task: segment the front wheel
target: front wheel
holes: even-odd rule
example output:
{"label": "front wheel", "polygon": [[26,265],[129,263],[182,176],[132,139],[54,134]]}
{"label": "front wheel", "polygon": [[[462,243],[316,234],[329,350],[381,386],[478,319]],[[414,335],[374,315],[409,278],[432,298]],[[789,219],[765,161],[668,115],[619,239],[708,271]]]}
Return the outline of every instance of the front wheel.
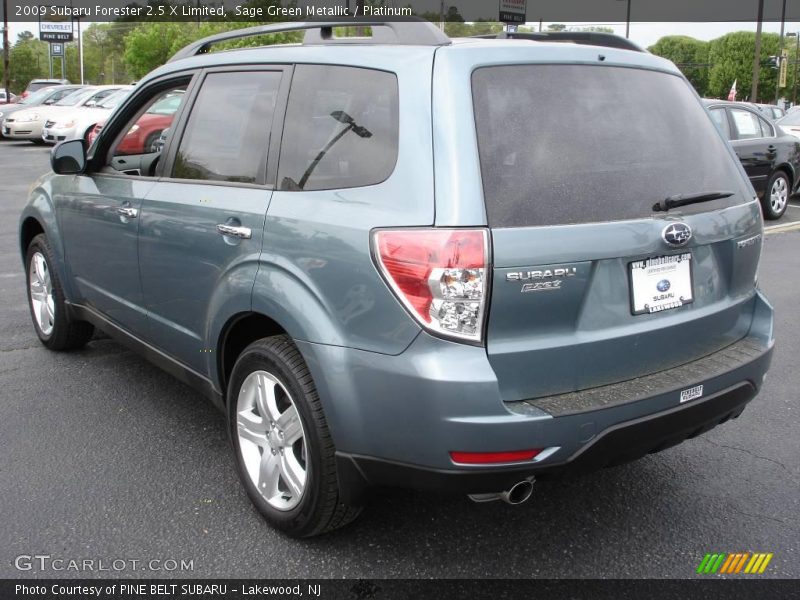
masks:
{"label": "front wheel", "polygon": [[317,392],[307,367],[295,345],[288,336],[280,335],[259,340],[247,347],[238,358],[232,372],[228,389],[228,407],[229,429],[239,476],[252,502],[272,525],[293,537],[310,537],[344,526],[358,516],[361,509],[340,503],[334,446]]}
{"label": "front wheel", "polygon": [[95,328],[89,323],[72,319],[66,309],[64,292],[57,274],[53,269],[54,258],[46,236],[40,233],[31,242],[26,253],[26,272],[28,284],[27,289],[29,306],[35,330],[41,342],[51,350],[68,350],[83,347],[92,337]]}
{"label": "front wheel", "polygon": [[773,220],[779,219],[785,212],[787,208],[790,191],[789,179],[785,173],[781,171],[776,171],[769,180],[762,203],[764,215],[766,219]]}

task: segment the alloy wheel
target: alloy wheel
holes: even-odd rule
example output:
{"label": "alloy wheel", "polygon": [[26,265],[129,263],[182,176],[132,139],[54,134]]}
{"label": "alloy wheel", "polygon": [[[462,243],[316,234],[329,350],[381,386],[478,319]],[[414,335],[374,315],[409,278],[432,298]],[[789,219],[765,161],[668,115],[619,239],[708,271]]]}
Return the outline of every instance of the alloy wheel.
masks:
{"label": "alloy wheel", "polygon": [[788,187],[786,181],[782,176],[775,179],[775,180],[770,191],[770,202],[773,212],[779,215],[784,209],[788,200]]}
{"label": "alloy wheel", "polygon": [[32,254],[29,271],[29,287],[32,310],[36,323],[43,335],[48,336],[53,332],[55,317],[55,306],[52,282],[48,266],[44,255],[38,251]]}
{"label": "alloy wheel", "polygon": [[273,375],[265,371],[255,371],[247,376],[241,386],[237,400],[236,427],[241,457],[249,478],[262,497],[275,509],[287,511],[297,506],[302,498],[307,483],[307,447],[304,429],[294,401],[284,385]]}

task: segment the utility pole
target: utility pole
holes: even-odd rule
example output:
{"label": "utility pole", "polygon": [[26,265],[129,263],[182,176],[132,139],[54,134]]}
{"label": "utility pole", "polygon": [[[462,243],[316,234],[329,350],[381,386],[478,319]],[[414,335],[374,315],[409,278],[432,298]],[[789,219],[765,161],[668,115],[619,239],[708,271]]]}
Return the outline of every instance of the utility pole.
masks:
{"label": "utility pole", "polygon": [[3,56],[4,78],[4,86],[7,99],[10,100],[10,80],[9,57],[9,46],[8,33],[9,29],[8,22],[8,7],[7,0],[3,0]]}
{"label": "utility pole", "polygon": [[798,66],[798,62],[800,59],[800,32],[795,32],[796,43],[795,64],[793,84],[793,96],[792,105],[795,106],[797,102],[797,88]]}
{"label": "utility pole", "polygon": [[[789,59],[783,57],[784,39],[785,22],[786,8],[786,0],[783,0],[782,5],[781,21],[781,25],[779,47],[779,54],[781,57],[781,61]],[[777,81],[776,85],[775,104],[777,105],[779,100],[780,94],[780,88]],[[782,64],[779,64],[779,67],[782,68]],[[782,72],[779,68],[779,73]]]}
{"label": "utility pole", "polygon": [[760,72],[760,63],[761,41],[763,18],[764,0],[759,0],[758,5],[757,30],[755,42],[755,49],[753,67],[751,95],[749,99],[750,102],[758,102],[758,87]]}

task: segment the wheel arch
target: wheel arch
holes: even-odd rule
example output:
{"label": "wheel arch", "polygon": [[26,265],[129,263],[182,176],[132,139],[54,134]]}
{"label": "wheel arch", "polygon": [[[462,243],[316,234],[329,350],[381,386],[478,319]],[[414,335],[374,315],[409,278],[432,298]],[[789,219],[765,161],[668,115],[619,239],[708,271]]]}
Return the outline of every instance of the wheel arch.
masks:
{"label": "wheel arch", "polygon": [[45,233],[45,229],[41,222],[34,216],[28,216],[23,218],[20,227],[19,237],[21,254],[24,260],[29,246],[32,241],[37,235]]}
{"label": "wheel arch", "polygon": [[795,171],[791,164],[787,163],[782,163],[776,167],[775,171],[780,171],[786,174],[789,179],[789,183],[790,193],[795,190],[795,188],[798,182],[796,178]]}
{"label": "wheel arch", "polygon": [[257,312],[241,312],[230,317],[223,326],[217,341],[216,355],[217,381],[224,397],[226,397],[228,381],[237,358],[246,347],[258,339],[287,333],[286,329],[274,319],[264,314]]}

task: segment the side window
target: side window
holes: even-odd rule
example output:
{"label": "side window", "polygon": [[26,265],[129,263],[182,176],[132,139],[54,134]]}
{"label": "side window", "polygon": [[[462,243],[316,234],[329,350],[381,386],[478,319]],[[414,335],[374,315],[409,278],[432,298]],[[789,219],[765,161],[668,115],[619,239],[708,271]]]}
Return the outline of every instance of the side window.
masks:
{"label": "side window", "polygon": [[737,139],[753,139],[762,137],[761,127],[758,117],[749,111],[732,108],[730,112],[736,128],[737,135]]}
{"label": "side window", "polygon": [[377,184],[387,179],[394,169],[398,152],[398,87],[396,75],[387,72],[361,68],[314,65],[298,65],[295,70],[288,105],[279,166],[278,181],[280,190],[317,190],[351,188]]}
{"label": "side window", "polygon": [[105,98],[111,94],[117,91],[116,89],[107,89],[100,91],[91,96],[84,102],[83,106],[90,107],[96,106],[98,104]]}
{"label": "side window", "polygon": [[119,141],[112,151],[112,157],[139,155],[160,152],[164,144],[163,136],[168,132],[175,114],[182,102],[187,85],[182,83],[170,87],[158,93],[148,101],[145,105],[127,125],[125,134]]}
{"label": "side window", "polygon": [[716,126],[722,133],[726,139],[731,139],[731,134],[728,120],[726,112],[724,108],[717,108],[709,110]]}
{"label": "side window", "polygon": [[772,126],[764,119],[759,117],[760,126],[762,134],[762,137],[774,137],[774,132]]}
{"label": "side window", "polygon": [[266,158],[274,112],[282,75],[281,71],[241,71],[209,74],[205,79],[194,103],[175,158],[172,174],[173,178],[250,183],[263,182],[266,166]]}

